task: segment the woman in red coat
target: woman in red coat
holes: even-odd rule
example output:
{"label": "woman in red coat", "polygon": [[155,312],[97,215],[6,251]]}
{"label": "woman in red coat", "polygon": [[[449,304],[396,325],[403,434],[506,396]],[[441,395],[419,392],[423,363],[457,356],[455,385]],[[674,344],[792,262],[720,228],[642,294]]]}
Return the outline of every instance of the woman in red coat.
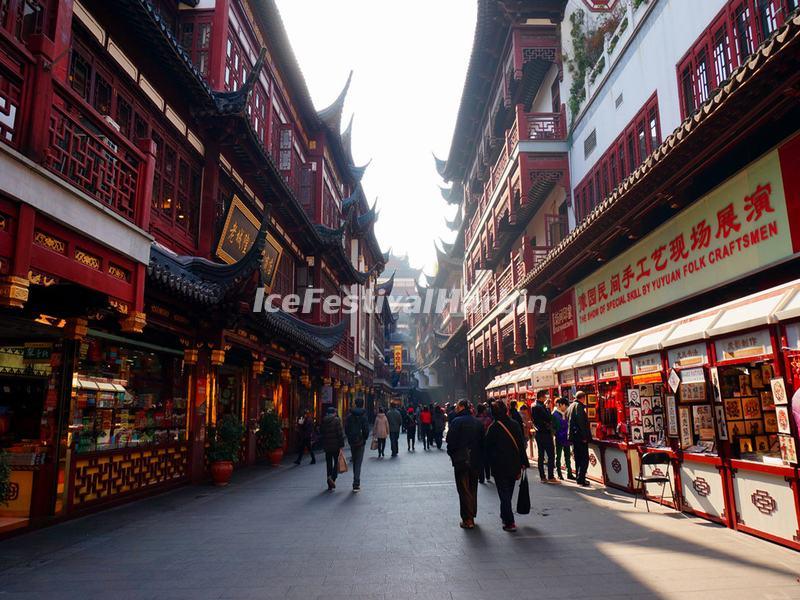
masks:
{"label": "woman in red coat", "polygon": [[431,411],[428,406],[424,406],[420,413],[420,423],[424,450],[428,450],[430,449],[432,433],[432,424],[433,420]]}

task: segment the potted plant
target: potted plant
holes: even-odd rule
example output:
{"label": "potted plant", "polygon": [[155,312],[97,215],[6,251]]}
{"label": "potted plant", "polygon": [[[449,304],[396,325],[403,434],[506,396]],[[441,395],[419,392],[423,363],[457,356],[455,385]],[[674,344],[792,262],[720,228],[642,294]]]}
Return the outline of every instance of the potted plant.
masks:
{"label": "potted plant", "polygon": [[228,484],[233,472],[234,465],[238,460],[239,451],[244,433],[244,428],[239,420],[234,415],[225,415],[220,419],[215,427],[209,430],[207,455],[210,466],[211,475],[215,485],[224,486]]}
{"label": "potted plant", "polygon": [[266,450],[271,466],[279,466],[284,456],[284,439],[282,427],[280,419],[274,410],[268,410],[262,414],[259,426],[258,435],[258,443]]}
{"label": "potted plant", "polygon": [[8,504],[7,500],[10,495],[10,489],[11,485],[10,480],[11,474],[11,470],[7,460],[5,451],[0,448],[0,506]]}

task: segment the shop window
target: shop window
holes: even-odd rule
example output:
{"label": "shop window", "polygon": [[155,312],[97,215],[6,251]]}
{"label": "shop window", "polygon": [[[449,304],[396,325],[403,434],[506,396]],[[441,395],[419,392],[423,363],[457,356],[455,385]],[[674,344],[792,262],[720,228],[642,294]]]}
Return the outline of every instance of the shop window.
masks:
{"label": "shop window", "polygon": [[734,69],[743,64],[756,48],[782,25],[787,15],[797,7],[797,0],[730,0],[701,34],[678,65],[678,82],[683,118],[687,117],[712,95],[713,91],[729,78]]}
{"label": "shop window", "polygon": [[182,367],[182,358],[173,354],[150,351],[94,338],[89,338],[81,344],[70,404],[68,445],[83,453],[154,444],[167,444],[186,440],[186,398]]}
{"label": "shop window", "polygon": [[153,184],[153,209],[160,221],[161,225],[167,224],[193,234],[196,228],[196,215],[200,200],[202,166],[199,161],[193,158],[161,130],[153,130],[152,138],[156,145],[156,165]]}
{"label": "shop window", "polygon": [[657,96],[655,92],[624,130],[597,161],[584,178],[576,187],[576,217],[579,222],[609,194],[653,151],[661,144],[661,136]]}

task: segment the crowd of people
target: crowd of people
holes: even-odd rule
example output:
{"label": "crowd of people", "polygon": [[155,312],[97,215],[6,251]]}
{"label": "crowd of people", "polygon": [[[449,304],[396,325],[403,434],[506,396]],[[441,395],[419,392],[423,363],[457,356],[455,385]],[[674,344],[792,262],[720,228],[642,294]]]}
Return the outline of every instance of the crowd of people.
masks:
{"label": "crowd of people", "polygon": [[298,456],[295,464],[299,465],[307,449],[311,455],[311,464],[315,464],[314,443],[316,436],[326,456],[326,475],[329,492],[335,489],[338,476],[346,467],[342,453],[346,439],[350,449],[354,492],[360,491],[361,468],[368,443],[380,461],[384,458],[388,438],[392,458],[398,457],[400,435],[406,432],[407,452],[415,453],[417,441],[421,441],[425,451],[442,448],[444,441],[453,466],[460,507],[462,528],[471,529],[475,526],[478,485],[493,481],[500,501],[500,510],[503,530],[516,531],[512,500],[516,483],[530,466],[529,457],[536,442],[539,476],[543,484],[560,483],[565,477],[582,486],[589,485],[586,479],[589,460],[588,445],[591,438],[583,392],[577,392],[572,402],[563,397],[551,399],[545,390],[537,392],[533,406],[513,401],[508,404],[501,400],[474,405],[464,398],[455,405],[427,405],[403,407],[399,402],[392,402],[388,409],[379,406],[371,431],[363,399],[358,399],[342,420],[333,406],[328,407],[317,431],[312,414],[307,411],[298,422]]}

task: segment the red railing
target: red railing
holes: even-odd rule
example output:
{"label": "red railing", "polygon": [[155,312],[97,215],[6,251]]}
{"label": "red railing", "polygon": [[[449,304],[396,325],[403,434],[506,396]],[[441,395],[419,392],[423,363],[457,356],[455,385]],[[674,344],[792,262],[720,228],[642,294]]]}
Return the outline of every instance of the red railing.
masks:
{"label": "red railing", "polygon": [[144,159],[141,152],[133,146],[120,134],[67,88],[57,86],[50,118],[50,138],[47,151],[46,166],[51,170],[130,221],[135,219],[137,188]]}
{"label": "red railing", "polygon": [[501,300],[510,294],[513,288],[513,278],[512,271],[513,265],[510,264],[497,278],[497,290],[498,300]]}
{"label": "red railing", "polygon": [[516,126],[520,140],[525,141],[562,141],[566,139],[566,128],[565,115],[564,111],[557,113],[525,113],[519,105],[517,111]]}
{"label": "red railing", "polygon": [[335,353],[348,360],[353,361],[355,357],[354,348],[354,340],[352,336],[348,333],[346,333],[344,338],[336,348]]}

